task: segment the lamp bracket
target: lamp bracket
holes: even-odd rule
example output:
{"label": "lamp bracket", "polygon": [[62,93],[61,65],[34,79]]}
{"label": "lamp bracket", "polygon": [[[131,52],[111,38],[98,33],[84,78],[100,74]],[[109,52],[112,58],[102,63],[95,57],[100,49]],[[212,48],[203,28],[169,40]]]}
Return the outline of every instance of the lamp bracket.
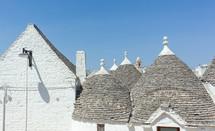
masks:
{"label": "lamp bracket", "polygon": [[32,51],[30,50],[26,50],[24,47],[23,49],[23,53],[24,53],[28,54],[29,66],[30,67],[32,67]]}

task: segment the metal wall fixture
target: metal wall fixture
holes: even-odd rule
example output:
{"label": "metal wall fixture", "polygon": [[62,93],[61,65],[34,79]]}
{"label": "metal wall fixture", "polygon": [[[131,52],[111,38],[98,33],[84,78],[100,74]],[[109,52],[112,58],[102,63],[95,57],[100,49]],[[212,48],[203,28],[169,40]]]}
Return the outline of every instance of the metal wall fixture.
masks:
{"label": "metal wall fixture", "polygon": [[28,58],[29,62],[29,67],[32,67],[32,51],[28,50],[27,51],[24,47],[23,49],[23,51],[20,55],[19,53],[19,57],[24,58]]}

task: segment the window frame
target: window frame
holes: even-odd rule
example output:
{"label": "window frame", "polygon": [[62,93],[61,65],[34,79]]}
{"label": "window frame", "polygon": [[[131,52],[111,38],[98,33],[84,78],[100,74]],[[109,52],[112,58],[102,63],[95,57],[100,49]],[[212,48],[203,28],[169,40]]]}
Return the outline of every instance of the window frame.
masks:
{"label": "window frame", "polygon": [[161,126],[157,126],[157,131],[161,131],[161,128],[168,128],[177,129],[177,131],[180,131],[180,127],[167,127]]}
{"label": "window frame", "polygon": [[100,126],[103,126],[104,127],[104,131],[105,131],[105,124],[97,124],[97,131],[99,131]]}

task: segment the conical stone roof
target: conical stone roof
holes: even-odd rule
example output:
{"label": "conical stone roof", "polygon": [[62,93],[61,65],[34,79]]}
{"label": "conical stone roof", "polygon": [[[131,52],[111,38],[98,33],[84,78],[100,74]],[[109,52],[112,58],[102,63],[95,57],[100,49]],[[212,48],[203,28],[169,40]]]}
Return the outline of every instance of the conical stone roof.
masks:
{"label": "conical stone roof", "polygon": [[133,88],[133,87],[141,76],[142,75],[137,69],[134,65],[130,64],[124,64],[126,65],[121,65],[113,72],[110,73],[113,75],[114,79],[115,78],[122,83],[127,87],[128,87],[129,90]]}
{"label": "conical stone roof", "polygon": [[[123,88],[123,85],[118,81],[111,75],[103,72],[104,73],[99,73],[89,78],[82,84],[83,90],[80,96],[76,101],[74,105],[74,109],[73,116],[74,119],[95,121],[97,120],[101,121],[120,122],[128,122],[131,111],[131,105],[129,91],[127,88]],[[101,70],[105,70],[102,67],[101,68]]]}
{"label": "conical stone roof", "polygon": [[214,87],[215,85],[215,56],[212,61],[208,66],[208,67],[203,75],[202,79],[205,81],[210,82],[210,85],[211,83]]}
{"label": "conical stone roof", "polygon": [[131,90],[141,76],[142,75],[132,63],[131,65],[131,63],[127,58],[127,52],[125,52],[125,57],[124,61],[121,64],[116,70],[111,72],[111,73],[115,79],[116,79],[126,86],[129,90]]}
{"label": "conical stone roof", "polygon": [[134,87],[131,92],[131,97],[133,101],[133,110],[132,115],[131,122],[136,123],[142,123],[146,122],[149,118],[157,109],[161,107],[162,104],[168,104],[170,108],[176,112],[180,116],[188,123],[191,124],[214,125],[215,121],[215,107],[213,102],[200,80],[196,76],[188,66],[172,53],[161,53],[155,60],[147,69],[146,73],[140,78]]}

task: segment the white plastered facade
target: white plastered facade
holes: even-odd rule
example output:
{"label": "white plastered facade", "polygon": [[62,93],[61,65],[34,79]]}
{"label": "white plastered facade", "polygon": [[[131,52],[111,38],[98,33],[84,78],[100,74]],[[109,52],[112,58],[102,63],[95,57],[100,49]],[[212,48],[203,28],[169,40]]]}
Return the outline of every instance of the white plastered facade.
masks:
{"label": "white plastered facade", "polygon": [[151,123],[141,124],[133,124],[121,123],[117,123],[101,121],[96,121],[92,122],[86,121],[77,120],[73,120],[72,126],[74,131],[97,131],[97,124],[104,124],[105,126],[105,131],[157,131],[157,127],[176,127],[180,128],[180,131],[214,131],[215,129],[214,127],[194,127],[186,126],[186,122],[178,115],[172,110],[170,109],[160,109],[160,108],[156,111],[155,111],[147,121]]}
{"label": "white plastered facade", "polygon": [[[37,31],[33,25],[29,25],[26,29],[12,45],[8,49],[3,55],[0,59],[0,94],[2,100],[4,91],[3,91],[2,87],[7,87],[7,95],[11,95],[11,99],[6,104],[5,123],[6,131],[21,131],[25,130],[26,126],[26,74],[28,79],[28,83],[27,114],[27,131],[71,131],[71,124],[72,120],[71,117],[73,109],[73,104],[75,101],[75,86],[76,76],[64,63],[56,54],[45,41]],[[22,53],[22,48],[33,51],[33,67],[28,67],[27,64],[27,58],[20,58],[18,54]],[[0,122],[2,123],[3,119],[2,104],[0,104]],[[0,124],[0,129],[2,129],[2,124]],[[28,68],[28,73],[27,72],[27,66]]]}

